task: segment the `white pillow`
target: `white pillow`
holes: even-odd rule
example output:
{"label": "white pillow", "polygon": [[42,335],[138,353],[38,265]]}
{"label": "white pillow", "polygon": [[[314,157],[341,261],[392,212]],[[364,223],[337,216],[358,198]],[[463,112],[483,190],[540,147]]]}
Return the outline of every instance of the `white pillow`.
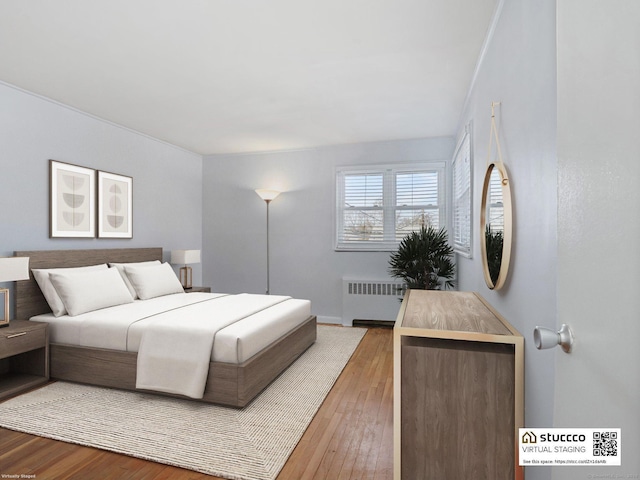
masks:
{"label": "white pillow", "polygon": [[185,293],[182,286],[171,266],[167,263],[163,263],[157,266],[138,267],[125,265],[125,271],[139,298],[143,300],[176,293]]}
{"label": "white pillow", "polygon": [[92,311],[121,304],[130,303],[134,301],[117,269],[106,269],[80,273],[49,273],[51,282],[58,293],[69,315],[73,316]]}
{"label": "white pillow", "polygon": [[143,267],[156,265],[160,265],[161,262],[158,259],[153,261],[130,263],[109,263],[109,267],[115,268],[118,270],[131,294],[134,299],[138,298],[137,293],[131,283],[125,271],[124,266],[139,266]]}
{"label": "white pillow", "polygon": [[32,269],[32,273],[53,313],[57,317],[67,313],[64,305],[54,286],[51,282],[49,277],[50,273],[63,273],[67,274],[80,273],[98,270],[108,269],[107,263],[103,264],[81,267],[64,268],[42,269]]}

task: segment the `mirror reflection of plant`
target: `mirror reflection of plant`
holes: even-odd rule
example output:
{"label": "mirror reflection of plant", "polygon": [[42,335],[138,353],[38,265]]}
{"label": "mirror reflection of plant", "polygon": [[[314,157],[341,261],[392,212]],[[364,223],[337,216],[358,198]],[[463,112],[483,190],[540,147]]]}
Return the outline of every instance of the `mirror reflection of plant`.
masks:
{"label": "mirror reflection of plant", "polygon": [[418,232],[411,232],[402,239],[396,252],[391,255],[389,262],[389,271],[392,277],[403,279],[409,289],[437,290],[454,288],[455,266],[453,259],[453,248],[448,244],[447,231],[443,228],[437,230],[431,226],[425,227],[424,224]]}
{"label": "mirror reflection of plant", "polygon": [[490,224],[485,226],[485,240],[487,264],[491,280],[494,285],[496,284],[500,271],[503,247],[503,232],[499,230],[492,231]]}

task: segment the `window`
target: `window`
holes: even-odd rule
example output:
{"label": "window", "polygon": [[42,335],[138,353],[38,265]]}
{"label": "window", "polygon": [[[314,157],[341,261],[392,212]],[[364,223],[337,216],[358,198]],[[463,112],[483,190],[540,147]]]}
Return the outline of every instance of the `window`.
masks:
{"label": "window", "polygon": [[469,124],[465,129],[464,135],[456,150],[452,164],[452,192],[453,200],[452,205],[453,217],[452,240],[454,251],[466,257],[471,258],[472,252],[472,202],[471,179],[471,155],[470,136],[471,125]]}
{"label": "window", "polygon": [[339,167],[336,173],[337,197],[336,220],[336,250],[359,250],[390,251],[395,250],[402,238],[410,232],[419,230],[422,225],[431,226],[438,229],[445,225],[444,178],[445,165],[442,161],[436,163],[405,165],[390,165],[370,167]]}

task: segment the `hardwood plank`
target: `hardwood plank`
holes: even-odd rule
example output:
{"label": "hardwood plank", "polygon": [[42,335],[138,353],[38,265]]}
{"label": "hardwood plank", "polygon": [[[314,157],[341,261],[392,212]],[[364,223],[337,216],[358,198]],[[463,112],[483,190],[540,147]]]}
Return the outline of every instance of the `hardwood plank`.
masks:
{"label": "hardwood plank", "polygon": [[[381,430],[377,420],[378,412],[382,402],[382,396],[384,389],[380,387],[382,366],[384,365],[382,352],[379,346],[372,360],[369,364],[365,376],[371,381],[361,384],[361,392],[363,397],[362,412],[353,432],[352,448],[348,451],[339,474],[337,478],[370,478],[370,467],[367,461],[368,453],[376,446],[376,436]],[[393,356],[390,350],[388,355]]]}
{"label": "hardwood plank", "polygon": [[[392,383],[392,344],[386,329],[371,329],[354,355],[327,400],[331,401],[334,393],[340,395],[335,397],[338,401],[325,414],[334,416],[340,415],[339,421],[335,421],[325,429],[320,440],[311,446],[310,452],[305,448],[300,451],[301,457],[296,461],[297,448],[286,467],[293,465],[299,467],[289,478],[313,478],[317,479],[332,478],[367,478],[370,472],[376,468],[375,462],[356,466],[357,457],[362,456],[365,448],[375,448],[375,441],[364,445],[361,439],[379,427],[366,410],[377,411],[377,400],[371,395],[380,381],[377,377],[378,365],[383,364],[389,369],[384,372],[387,381]],[[392,437],[388,437],[388,443],[382,446],[378,455],[385,456],[392,462]],[[392,411],[392,398],[388,396],[386,405],[379,407],[387,410],[390,416]],[[385,362],[379,362],[378,355],[385,355],[389,357]],[[319,420],[317,415],[314,422]],[[390,474],[385,478],[391,478]]]}
{"label": "hardwood plank", "polygon": [[376,465],[375,470],[369,472],[370,474],[367,478],[375,479],[379,472],[387,468],[389,477],[392,475],[392,456],[380,455],[386,442],[393,443],[392,411],[389,410],[384,406],[393,404],[393,379],[387,378],[383,381],[383,372],[387,369],[393,370],[393,366],[392,351],[385,360],[384,370],[380,372],[381,376],[381,383],[379,387],[381,393],[380,404],[376,413],[375,426],[375,442],[363,456],[367,465]]}
{"label": "hardwood plank", "polygon": [[[393,331],[385,328],[371,328],[367,333],[280,473],[277,480],[326,479],[363,479],[388,480],[392,478],[393,445],[392,421],[393,403]],[[34,474],[38,480],[60,479],[83,480],[88,478],[136,480],[218,480],[218,478],[179,468],[113,453],[16,432],[0,428],[0,474]]]}
{"label": "hardwood plank", "polygon": [[[394,433],[393,424],[393,411],[385,408],[386,418],[381,439],[380,448],[375,470],[374,480],[385,480],[393,477],[393,458],[392,449],[389,449],[389,445],[393,445],[393,437]],[[391,378],[389,382],[388,398],[385,399],[385,405],[388,403],[393,404],[393,382]],[[385,454],[380,454],[382,451]]]}

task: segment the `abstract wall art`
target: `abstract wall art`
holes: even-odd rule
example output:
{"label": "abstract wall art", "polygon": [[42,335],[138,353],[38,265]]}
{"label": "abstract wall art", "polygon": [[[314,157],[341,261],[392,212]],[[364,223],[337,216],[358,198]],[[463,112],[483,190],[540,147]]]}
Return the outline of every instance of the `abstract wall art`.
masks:
{"label": "abstract wall art", "polygon": [[95,237],[95,186],[96,170],[56,161],[50,159],[50,238],[71,237]]}
{"label": "abstract wall art", "polygon": [[98,238],[132,238],[133,234],[132,227],[132,185],[133,179],[130,177],[102,171],[98,171]]}

